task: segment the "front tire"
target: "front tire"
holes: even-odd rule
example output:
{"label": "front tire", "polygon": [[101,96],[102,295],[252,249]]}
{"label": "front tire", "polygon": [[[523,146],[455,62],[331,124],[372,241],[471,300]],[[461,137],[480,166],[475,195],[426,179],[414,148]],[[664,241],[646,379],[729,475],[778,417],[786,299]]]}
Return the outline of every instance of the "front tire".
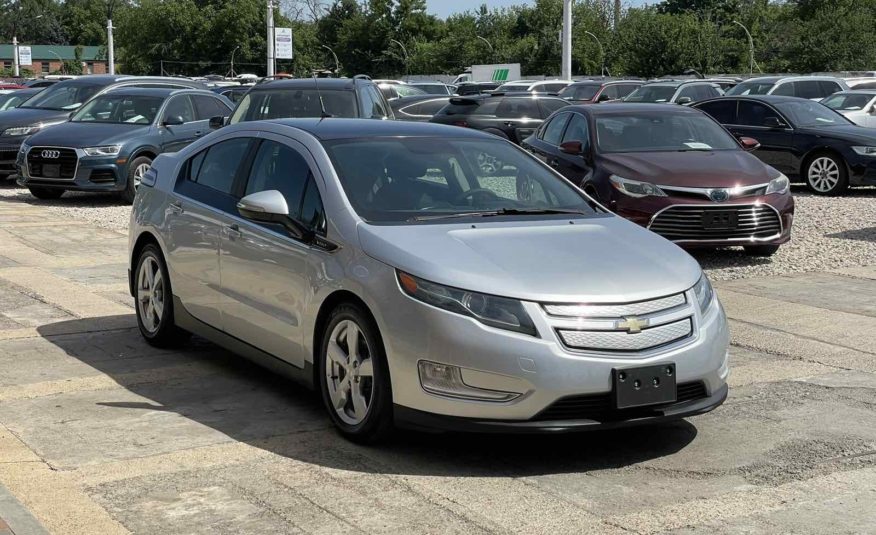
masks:
{"label": "front tire", "polygon": [[150,169],[153,160],[145,156],[140,156],[131,161],[128,167],[127,177],[125,189],[121,193],[121,197],[127,204],[132,204],[136,195],[136,191],[139,186],[143,176]]}
{"label": "front tire", "polygon": [[149,344],[158,347],[171,347],[183,342],[189,334],[178,328],[174,322],[173,295],[168,271],[160,249],[154,244],[149,244],[144,247],[138,259],[134,276],[135,286],[135,306],[138,326],[141,334]]}
{"label": "front tire", "polygon": [[756,245],[754,246],[744,246],[745,253],[750,256],[761,257],[769,257],[775,254],[779,249],[779,245]]}
{"label": "front tire", "polygon": [[324,331],[317,366],[318,379],[325,408],[334,424],[345,437],[355,442],[366,443],[376,442],[388,436],[392,430],[393,416],[390,377],[382,340],[374,320],[359,306],[352,304],[342,304],[331,313]]}
{"label": "front tire", "polygon": [[845,192],[848,187],[848,171],[844,161],[833,153],[820,153],[813,156],[807,163],[804,173],[807,185],[812,192],[819,195],[839,195]]}
{"label": "front tire", "polygon": [[65,189],[51,188],[47,188],[34,186],[28,188],[31,194],[38,199],[45,200],[55,200],[60,198],[65,193]]}

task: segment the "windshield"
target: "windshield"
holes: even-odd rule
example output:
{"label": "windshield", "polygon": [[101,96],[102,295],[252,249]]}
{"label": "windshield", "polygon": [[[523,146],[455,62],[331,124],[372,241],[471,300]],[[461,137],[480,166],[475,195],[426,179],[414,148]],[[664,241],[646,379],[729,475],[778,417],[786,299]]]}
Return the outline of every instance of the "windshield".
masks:
{"label": "windshield", "polygon": [[558,96],[565,99],[574,100],[591,100],[599,90],[601,86],[597,84],[592,85],[572,85],[564,87],[558,94]]}
{"label": "windshield", "polygon": [[480,212],[563,210],[592,214],[594,210],[574,187],[555,175],[520,149],[500,140],[437,138],[370,138],[337,140],[324,143],[347,195],[356,212],[364,219],[375,222],[409,222],[418,218],[427,219],[471,215]]}
{"label": "windshield", "polygon": [[154,96],[134,96],[109,93],[92,99],[71,118],[71,122],[89,122],[123,124],[152,124],[164,100],[164,97]]}
{"label": "windshield", "polygon": [[662,112],[640,113],[642,112],[596,117],[597,144],[600,152],[605,153],[686,151],[739,150],[739,145],[724,129],[707,116],[699,114],[673,114]]}
{"label": "windshield", "polygon": [[355,92],[346,90],[286,89],[277,89],[273,90],[252,90],[244,96],[231,116],[230,123],[271,119],[321,117],[323,112],[320,103],[320,95],[326,112],[332,117],[353,118],[358,117]]}
{"label": "windshield", "polygon": [[799,127],[818,126],[826,126],[847,125],[852,123],[843,116],[820,103],[802,99],[795,99],[777,103],[776,102],[775,107],[786,116],[795,125]]}
{"label": "windshield", "polygon": [[523,84],[517,83],[510,83],[501,85],[495,90],[498,92],[523,92],[527,91],[531,84],[527,83]]}
{"label": "windshield", "polygon": [[392,85],[399,97],[415,96],[428,94],[425,90],[415,87],[408,85],[400,85]]}
{"label": "windshield", "polygon": [[776,85],[772,82],[743,82],[733,87],[726,92],[726,95],[766,95]]}
{"label": "windshield", "polygon": [[69,84],[59,83],[47,88],[28,101],[24,107],[56,110],[63,111],[70,111],[78,109],[81,105],[87,101],[103,88],[103,86],[90,84],[73,83]]}
{"label": "windshield", "polygon": [[834,110],[841,111],[859,111],[864,110],[876,95],[863,93],[851,94],[836,94],[828,97],[821,101],[823,105]]}
{"label": "windshield", "polygon": [[447,95],[448,93],[447,86],[440,84],[418,84],[413,87],[422,91],[428,94],[439,95]]}
{"label": "windshield", "polygon": [[655,85],[651,86],[643,86],[638,88],[623,100],[633,102],[669,102],[672,97],[675,93],[677,88],[674,86],[666,86]]}
{"label": "windshield", "polygon": [[0,111],[14,108],[19,106],[29,98],[33,96],[33,94],[20,95],[13,92],[6,94],[0,95]]}

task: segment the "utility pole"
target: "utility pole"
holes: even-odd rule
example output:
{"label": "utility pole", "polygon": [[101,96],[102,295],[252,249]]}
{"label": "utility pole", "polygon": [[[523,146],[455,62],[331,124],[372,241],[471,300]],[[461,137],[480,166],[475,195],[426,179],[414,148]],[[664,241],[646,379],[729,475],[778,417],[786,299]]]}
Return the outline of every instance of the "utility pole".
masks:
{"label": "utility pole", "polygon": [[113,34],[113,29],[114,29],[112,21],[114,9],[117,0],[107,0],[107,39],[108,61],[108,70],[110,75],[114,75],[115,73],[114,47]]}
{"label": "utility pole", "polygon": [[13,35],[13,51],[14,73],[14,77],[17,78],[20,76],[19,58],[19,54],[17,37]]}
{"label": "utility pole", "polygon": [[752,76],[755,62],[754,59],[754,48],[753,39],[748,29],[744,25],[737,21],[733,19],[732,23],[737,25],[741,27],[744,31],[747,36],[749,41],[750,63],[750,70],[749,75]]}
{"label": "utility pole", "polygon": [[235,77],[234,60],[234,58],[236,51],[240,49],[240,45],[237,45],[233,50],[231,54],[230,69],[230,77],[233,78]]}
{"label": "utility pole", "polygon": [[274,16],[273,12],[274,6],[274,0],[268,0],[267,5],[267,66],[266,75],[270,77],[275,75],[274,57],[275,53],[274,34]]}
{"label": "utility pole", "polygon": [[479,35],[476,35],[476,38],[484,42],[489,48],[491,57],[491,61],[495,61],[495,56],[494,49],[491,43],[485,38]]}
{"label": "utility pole", "polygon": [[601,60],[601,76],[605,77],[605,52],[602,44],[598,37],[593,33],[589,31],[585,31],[584,33],[594,38],[598,45],[600,50]]}
{"label": "utility pole", "polygon": [[563,5],[562,49],[562,78],[568,80],[572,78],[572,63],[571,59],[572,55],[572,0],[564,0]]}
{"label": "utility pole", "polygon": [[324,48],[327,49],[332,55],[334,59],[335,65],[335,75],[338,76],[340,71],[339,66],[339,61],[337,56],[331,47],[330,47],[326,45],[321,45],[323,49]]}
{"label": "utility pole", "polygon": [[403,43],[398,40],[394,39],[390,39],[390,42],[396,44],[400,47],[403,52],[404,56],[405,70],[405,77],[408,78],[409,64],[409,56],[406,48]]}

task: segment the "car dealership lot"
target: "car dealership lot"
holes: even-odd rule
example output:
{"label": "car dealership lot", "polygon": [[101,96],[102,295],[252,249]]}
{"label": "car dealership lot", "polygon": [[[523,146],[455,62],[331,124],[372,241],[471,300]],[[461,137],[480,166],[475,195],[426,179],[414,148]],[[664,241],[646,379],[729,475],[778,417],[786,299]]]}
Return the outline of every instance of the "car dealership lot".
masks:
{"label": "car dealership lot", "polygon": [[731,319],[733,338],[730,400],[712,413],[666,426],[579,435],[529,437],[401,434],[390,444],[365,448],[346,442],[335,433],[315,397],[199,339],[178,351],[155,350],[141,342],[126,285],[127,207],[99,196],[72,196],[45,204],[9,187],[0,189],[0,458],[0,517],[15,530],[31,513],[51,533],[146,533],[453,532],[476,533],[748,532],[861,533],[876,523],[876,388],[876,240],[873,190],[860,190],[840,199],[799,196],[794,240],[770,260],[755,260],[733,252],[697,253],[715,280],[730,279],[716,285]]}

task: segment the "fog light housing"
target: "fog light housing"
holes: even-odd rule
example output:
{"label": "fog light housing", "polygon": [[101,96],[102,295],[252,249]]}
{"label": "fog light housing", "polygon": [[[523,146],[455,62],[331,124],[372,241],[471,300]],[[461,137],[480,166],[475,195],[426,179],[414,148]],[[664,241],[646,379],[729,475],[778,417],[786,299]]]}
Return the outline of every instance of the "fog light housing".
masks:
{"label": "fog light housing", "polygon": [[455,366],[420,360],[418,364],[418,368],[421,385],[424,390],[432,394],[460,399],[483,401],[506,402],[519,397],[519,393],[499,391],[479,388],[466,385],[462,377],[462,369]]}

